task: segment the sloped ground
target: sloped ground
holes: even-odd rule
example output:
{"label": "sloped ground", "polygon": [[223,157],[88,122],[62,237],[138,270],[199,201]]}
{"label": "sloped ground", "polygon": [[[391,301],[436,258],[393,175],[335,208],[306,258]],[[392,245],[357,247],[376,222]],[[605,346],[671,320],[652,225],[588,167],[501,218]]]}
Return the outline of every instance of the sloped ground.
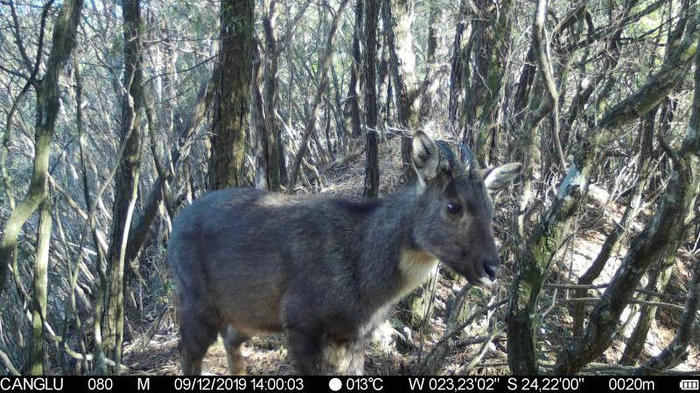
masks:
{"label": "sloped ground", "polygon": [[[435,290],[434,311],[427,329],[422,333],[404,330],[394,317],[378,329],[368,349],[365,370],[366,374],[401,374],[414,373],[418,363],[444,334],[446,326],[447,306],[466,281],[448,273],[442,275]],[[579,275],[586,270],[596,256],[612,225],[621,218],[625,206],[606,200],[605,191],[595,188],[590,207],[599,211],[604,206],[602,216],[597,217],[590,229],[580,231],[571,242],[563,247],[557,259],[557,275],[550,278],[550,283],[574,283]],[[143,343],[129,343],[125,351],[125,363],[133,374],[173,375],[180,373],[176,322],[172,307],[166,310],[163,318],[154,318],[159,325],[150,339],[139,336]],[[283,336],[278,334],[257,336],[243,346],[243,355],[247,358],[247,374],[284,375],[293,373]],[[552,362],[573,325],[570,315],[562,306],[550,309],[551,303],[562,298],[566,294],[559,289],[555,296],[552,289],[545,289],[541,301],[542,311],[549,311],[539,330],[542,354],[547,358],[543,363]],[[325,173],[322,192],[360,198],[364,176],[364,154],[360,154],[352,163],[333,167]],[[482,319],[471,325],[454,344],[442,371],[447,374],[463,373],[466,366],[483,347],[479,339],[488,334],[486,321]],[[504,331],[503,308],[496,312],[495,327],[500,331],[479,363],[467,372],[471,374],[507,374],[506,343]],[[674,309],[660,309],[648,336],[643,355],[645,360],[657,354],[674,338],[681,312]],[[380,192],[384,194],[400,187],[399,166],[400,149],[398,137],[388,143],[381,143],[380,157],[387,157],[380,162],[382,181]],[[210,348],[202,366],[205,374],[224,375],[228,373],[225,352],[220,339]],[[675,270],[668,293],[682,295],[688,292],[680,283],[690,282],[689,266],[695,262],[691,254],[681,252],[679,268]],[[487,289],[470,289],[468,301],[484,305],[495,292],[501,300],[507,297],[507,288],[499,286]],[[696,334],[687,360],[676,369],[682,371],[699,371],[700,367],[699,335]],[[626,251],[626,243],[613,256],[594,285],[610,281]],[[617,340],[596,362],[615,365],[624,349],[623,338]],[[409,335],[414,347],[408,350],[400,337]],[[505,276],[512,274],[513,266],[505,266]],[[635,233],[643,228],[641,223],[634,223]],[[501,283],[510,283],[512,277],[503,277]],[[590,291],[589,296],[597,296],[601,291]]]}

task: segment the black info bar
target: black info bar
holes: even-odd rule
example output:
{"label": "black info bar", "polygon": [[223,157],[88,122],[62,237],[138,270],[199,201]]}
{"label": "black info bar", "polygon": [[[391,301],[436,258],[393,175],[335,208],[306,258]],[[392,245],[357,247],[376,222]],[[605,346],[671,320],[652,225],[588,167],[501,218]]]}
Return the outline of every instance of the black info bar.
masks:
{"label": "black info bar", "polygon": [[57,376],[35,377],[0,377],[0,392],[67,392],[71,393],[90,392],[292,392],[489,392],[613,392],[621,391],[657,392],[689,392],[700,391],[700,375],[680,376],[575,376],[567,377],[463,376],[259,376],[207,376],[189,377],[167,376]]}

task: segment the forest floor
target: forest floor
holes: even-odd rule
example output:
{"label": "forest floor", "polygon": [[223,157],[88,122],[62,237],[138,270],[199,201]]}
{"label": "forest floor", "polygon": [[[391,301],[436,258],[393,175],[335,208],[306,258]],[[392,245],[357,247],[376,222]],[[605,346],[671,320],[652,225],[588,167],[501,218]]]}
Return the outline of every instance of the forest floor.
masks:
{"label": "forest floor", "polygon": [[[447,306],[467,280],[450,274],[442,274],[436,286],[432,317],[423,332],[407,331],[394,316],[378,328],[367,351],[365,373],[370,375],[403,374],[414,374],[418,363],[444,334],[446,326]],[[621,218],[625,206],[608,200],[607,193],[599,188],[593,188],[589,200],[590,211],[605,212],[597,215],[584,215],[579,223],[582,229],[559,253],[549,283],[574,283],[578,277],[593,261],[612,226]],[[124,362],[131,374],[175,375],[180,373],[176,317],[171,302],[152,314],[150,323],[126,345]],[[478,339],[487,333],[485,320],[475,321],[452,346],[442,368],[442,374],[507,374],[506,339],[504,332],[503,309],[496,316],[498,333],[481,360],[472,368],[465,370],[464,366],[482,349]],[[541,301],[541,309],[549,311],[538,332],[541,355],[546,357],[541,364],[552,363],[572,330],[571,304],[547,309],[567,295],[561,290],[545,289]],[[278,334],[254,336],[242,349],[247,365],[247,373],[253,375],[287,375],[293,372],[283,335]],[[321,173],[326,183],[321,187],[320,192],[357,198],[361,196],[364,176],[364,154],[360,154],[354,160]],[[673,339],[681,314],[678,309],[660,309],[649,333],[642,357],[646,360],[657,354]],[[387,143],[381,143],[380,166],[382,176],[381,195],[400,188],[398,171],[400,152],[399,137]],[[683,283],[690,282],[690,268],[694,257],[682,250],[667,293],[683,297],[688,292]],[[210,375],[224,375],[228,372],[225,352],[220,337],[209,350],[203,364],[203,373]],[[631,333],[634,323],[630,323],[624,333],[595,363],[615,366],[624,348],[626,337]],[[700,371],[700,334],[696,331],[687,360],[675,369],[679,371]],[[485,304],[492,295],[504,300],[508,292],[506,287],[485,289],[470,289],[468,301]],[[605,283],[611,279],[626,251],[626,244],[621,247],[594,284]],[[500,282],[507,283],[512,282],[513,267],[506,266]],[[402,344],[399,331],[411,336],[413,344],[410,349]],[[643,226],[637,221],[633,229],[636,234]],[[589,296],[596,296],[602,292],[590,291]]]}

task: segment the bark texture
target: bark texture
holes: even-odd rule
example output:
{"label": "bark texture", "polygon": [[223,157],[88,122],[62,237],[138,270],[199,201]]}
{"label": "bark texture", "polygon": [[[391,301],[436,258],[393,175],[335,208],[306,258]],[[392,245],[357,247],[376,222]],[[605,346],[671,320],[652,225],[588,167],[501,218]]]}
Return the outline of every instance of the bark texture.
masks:
{"label": "bark texture", "polygon": [[209,166],[209,189],[220,189],[244,185],[242,168],[245,154],[245,140],[249,127],[249,107],[252,73],[254,22],[253,16],[254,4],[253,0],[222,0],[220,14],[221,31],[220,32],[219,71],[217,78],[211,141],[211,156]]}

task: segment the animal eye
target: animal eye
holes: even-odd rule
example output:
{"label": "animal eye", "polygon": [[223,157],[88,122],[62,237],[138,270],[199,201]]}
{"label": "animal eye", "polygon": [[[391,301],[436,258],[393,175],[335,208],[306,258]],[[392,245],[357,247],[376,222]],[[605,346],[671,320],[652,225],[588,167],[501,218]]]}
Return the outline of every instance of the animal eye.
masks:
{"label": "animal eye", "polygon": [[447,204],[448,213],[456,215],[460,213],[462,209],[462,205],[458,203],[451,202]]}

